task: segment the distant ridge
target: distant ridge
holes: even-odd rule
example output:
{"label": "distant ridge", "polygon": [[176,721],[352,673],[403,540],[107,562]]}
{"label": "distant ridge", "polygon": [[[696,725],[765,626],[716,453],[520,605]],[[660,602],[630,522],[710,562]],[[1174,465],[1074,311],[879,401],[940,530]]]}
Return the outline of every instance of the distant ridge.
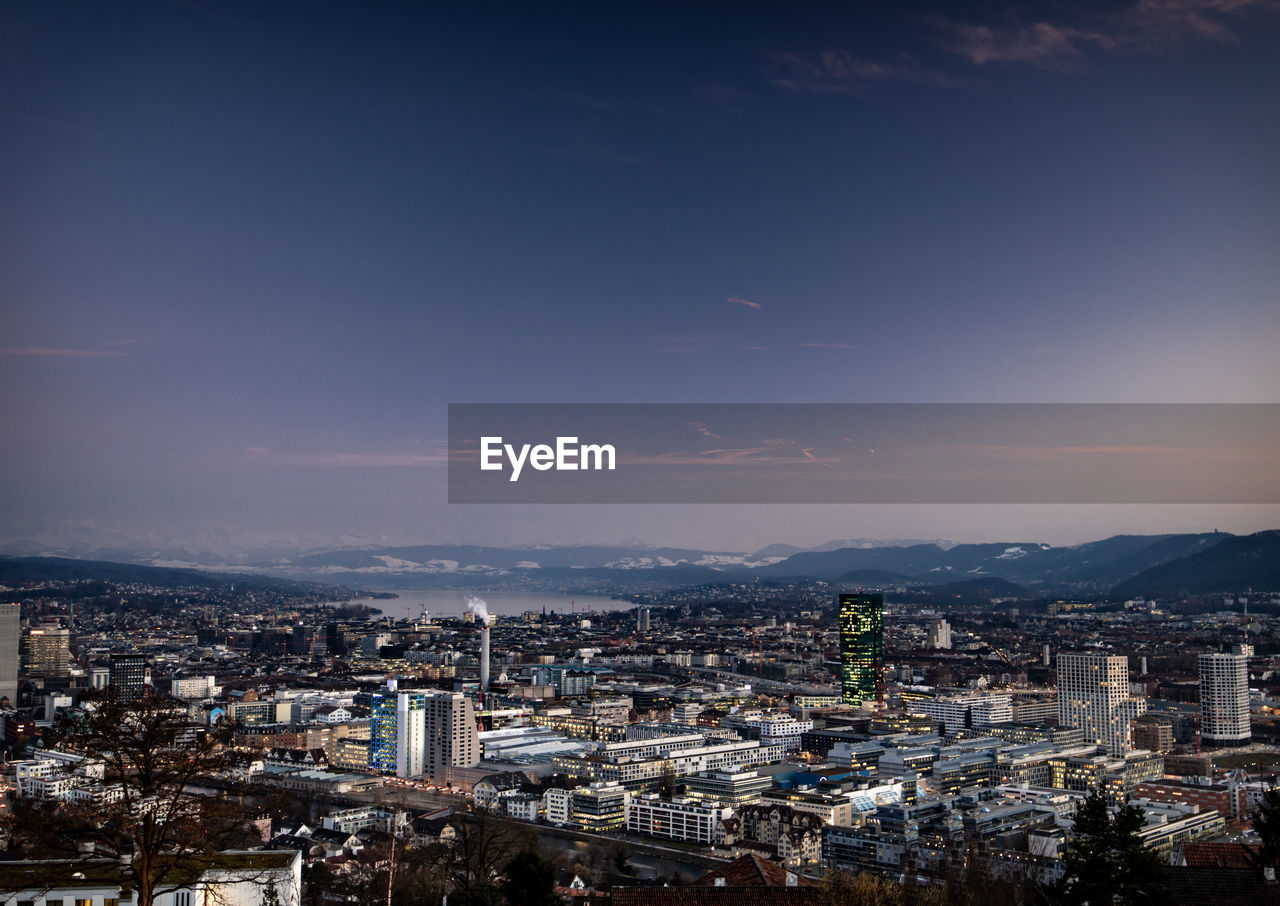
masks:
{"label": "distant ridge", "polygon": [[1204,594],[1224,592],[1280,592],[1280,530],[1272,530],[1245,536],[1229,536],[1202,552],[1170,561],[1147,569],[1114,587],[1111,593],[1117,597],[1168,597],[1186,594]]}

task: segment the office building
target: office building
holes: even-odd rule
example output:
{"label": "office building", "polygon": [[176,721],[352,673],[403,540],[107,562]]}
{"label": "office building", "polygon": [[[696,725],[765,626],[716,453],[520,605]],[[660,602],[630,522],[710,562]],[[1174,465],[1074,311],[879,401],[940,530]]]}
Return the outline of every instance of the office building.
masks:
{"label": "office building", "polygon": [[475,767],[480,761],[480,748],[474,703],[462,693],[434,692],[424,695],[426,745],[425,766],[428,775],[432,780],[444,781],[450,767]]}
{"label": "office building", "polygon": [[425,694],[415,692],[398,692],[392,685],[386,692],[373,694],[370,706],[370,735],[368,754],[370,768],[380,773],[406,778],[422,777],[424,770],[426,749]]}
{"label": "office building", "polygon": [[928,634],[927,644],[930,649],[946,650],[952,648],[952,639],[951,626],[945,618],[939,618],[931,624]]}
{"label": "office building", "polygon": [[943,696],[917,701],[910,706],[912,711],[920,712],[943,724],[945,734],[954,735],[964,730],[1011,722],[1013,718],[1011,703],[1011,695],[1002,693],[973,693]]}
{"label": "office building", "polygon": [[883,596],[879,594],[840,594],[839,599],[839,618],[841,661],[841,692],[844,703],[856,705],[880,700],[882,688],[883,648]]}
{"label": "office building", "polygon": [[17,603],[0,603],[0,708],[17,707],[17,681],[19,665],[20,621],[21,606]]}
{"label": "office building", "polygon": [[70,630],[56,626],[41,626],[29,630],[24,637],[22,655],[23,673],[30,677],[53,678],[63,678],[69,676],[70,654],[69,648],[70,640]]}
{"label": "office building", "polygon": [[637,632],[650,632],[650,609],[647,607],[639,607],[637,611]]}
{"label": "office building", "polygon": [[1146,699],[1130,697],[1127,657],[1102,654],[1060,654],[1057,658],[1059,724],[1081,729],[1084,743],[1105,746],[1111,755],[1124,756],[1132,749],[1131,721],[1146,710]]}
{"label": "office building", "polygon": [[1248,658],[1245,654],[1205,653],[1198,657],[1201,725],[1201,739],[1206,746],[1236,746],[1248,743],[1251,738],[1248,680]]}
{"label": "office building", "polygon": [[144,694],[146,679],[146,666],[145,655],[138,653],[114,653],[110,656],[108,684],[121,700],[128,701],[138,698]]}

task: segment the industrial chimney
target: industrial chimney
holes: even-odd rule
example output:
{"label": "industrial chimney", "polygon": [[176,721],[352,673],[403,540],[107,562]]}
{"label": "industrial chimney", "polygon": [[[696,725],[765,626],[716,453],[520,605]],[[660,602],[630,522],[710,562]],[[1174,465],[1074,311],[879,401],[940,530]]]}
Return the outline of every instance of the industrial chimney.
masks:
{"label": "industrial chimney", "polygon": [[480,687],[481,691],[487,692],[489,687],[490,667],[490,630],[486,619],[481,630],[480,661],[479,667],[480,673]]}

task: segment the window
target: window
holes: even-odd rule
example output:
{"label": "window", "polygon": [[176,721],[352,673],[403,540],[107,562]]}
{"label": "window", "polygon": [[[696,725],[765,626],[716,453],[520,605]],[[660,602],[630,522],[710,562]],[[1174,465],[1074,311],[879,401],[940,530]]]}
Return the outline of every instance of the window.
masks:
{"label": "window", "polygon": [[179,891],[175,893],[175,906],[191,906],[192,897],[190,891]]}
{"label": "window", "polygon": [[75,901],[75,906],[93,906],[92,898],[88,898],[84,899],[77,898]]}

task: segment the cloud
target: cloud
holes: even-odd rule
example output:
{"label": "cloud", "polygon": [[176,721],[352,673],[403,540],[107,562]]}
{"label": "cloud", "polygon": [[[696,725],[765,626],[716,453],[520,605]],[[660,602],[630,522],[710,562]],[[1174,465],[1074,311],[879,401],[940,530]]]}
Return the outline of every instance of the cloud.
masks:
{"label": "cloud", "polygon": [[835,350],[852,350],[856,348],[849,344],[841,342],[812,342],[810,343],[793,343],[788,345],[793,348]]}
{"label": "cloud", "polygon": [[749,345],[747,346],[743,346],[742,349],[748,351],[767,351],[767,347],[758,345]]}
{"label": "cloud", "polygon": [[693,421],[685,423],[704,437],[720,440],[725,440],[726,438],[713,432],[704,423]]}
{"label": "cloud", "polygon": [[1140,0],[1113,13],[1093,15],[1074,22],[1041,21],[1030,23],[1013,22],[1000,25],[962,23],[940,18],[931,19],[942,48],[980,66],[994,63],[1023,64],[1054,71],[1066,72],[1083,70],[1088,53],[1132,51],[1166,52],[1191,43],[1232,43],[1238,40],[1238,31],[1254,13],[1280,13],[1280,0]]}
{"label": "cloud", "polygon": [[0,347],[0,355],[43,357],[86,358],[118,357],[126,354],[120,348],[104,349],[40,347]]}
{"label": "cloud", "polygon": [[746,307],[757,311],[763,309],[763,305],[760,303],[740,297],[729,297],[726,301],[729,303]]}
{"label": "cloud", "polygon": [[922,66],[919,62],[904,54],[897,62],[881,62],[858,57],[843,49],[828,49],[815,54],[779,53],[771,56],[777,72],[770,80],[774,85],[785,89],[816,94],[846,94],[859,93],[870,83],[905,83],[938,87],[957,87],[962,83],[954,76]]}

